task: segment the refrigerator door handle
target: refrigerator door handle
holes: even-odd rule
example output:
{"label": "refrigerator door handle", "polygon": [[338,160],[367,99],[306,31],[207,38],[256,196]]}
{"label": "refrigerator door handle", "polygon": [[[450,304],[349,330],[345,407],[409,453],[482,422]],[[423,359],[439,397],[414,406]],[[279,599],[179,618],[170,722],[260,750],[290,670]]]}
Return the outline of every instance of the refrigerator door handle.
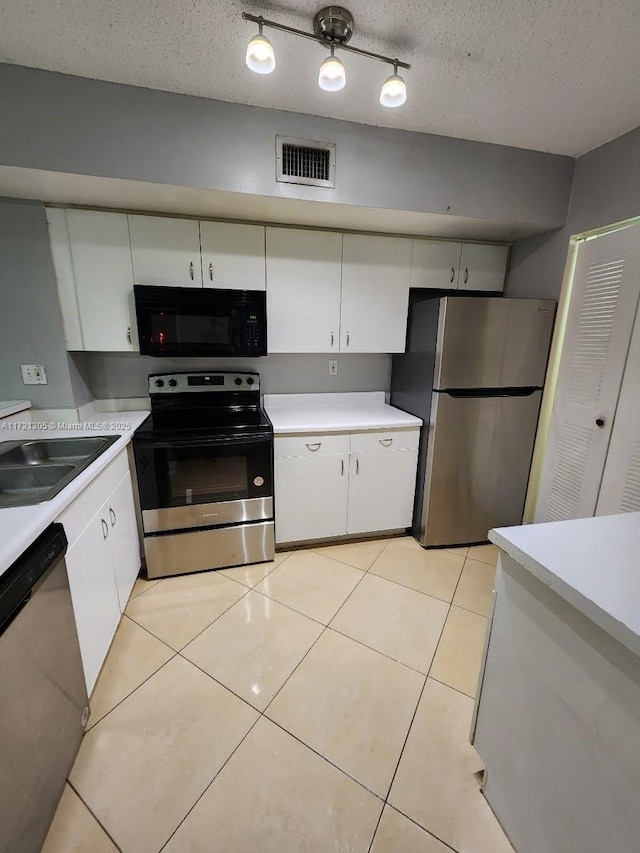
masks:
{"label": "refrigerator door handle", "polygon": [[520,397],[527,397],[532,395],[541,388],[535,386],[530,386],[519,388],[499,388],[465,389],[442,389],[437,393],[444,393],[454,398]]}

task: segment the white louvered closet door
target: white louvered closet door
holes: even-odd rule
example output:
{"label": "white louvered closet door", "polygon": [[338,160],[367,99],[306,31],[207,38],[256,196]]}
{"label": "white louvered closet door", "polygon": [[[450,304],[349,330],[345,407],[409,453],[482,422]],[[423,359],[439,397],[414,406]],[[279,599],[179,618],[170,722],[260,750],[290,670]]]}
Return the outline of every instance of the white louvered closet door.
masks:
{"label": "white louvered closet door", "polygon": [[640,510],[640,312],[638,310],[624,374],[608,452],[598,500],[596,514],[603,515]]}
{"label": "white louvered closet door", "polygon": [[551,521],[592,516],[595,512],[640,290],[640,244],[637,227],[631,227],[585,242],[579,247],[566,332],[535,517],[535,521]]}

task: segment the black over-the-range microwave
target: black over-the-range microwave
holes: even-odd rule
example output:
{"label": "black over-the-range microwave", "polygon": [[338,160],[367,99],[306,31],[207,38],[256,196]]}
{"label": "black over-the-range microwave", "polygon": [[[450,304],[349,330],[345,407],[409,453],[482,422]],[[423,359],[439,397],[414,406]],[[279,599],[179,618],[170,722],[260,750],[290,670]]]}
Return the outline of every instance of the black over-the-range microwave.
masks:
{"label": "black over-the-range microwave", "polygon": [[155,356],[262,356],[267,354],[266,291],[134,285],[134,295],[141,354]]}

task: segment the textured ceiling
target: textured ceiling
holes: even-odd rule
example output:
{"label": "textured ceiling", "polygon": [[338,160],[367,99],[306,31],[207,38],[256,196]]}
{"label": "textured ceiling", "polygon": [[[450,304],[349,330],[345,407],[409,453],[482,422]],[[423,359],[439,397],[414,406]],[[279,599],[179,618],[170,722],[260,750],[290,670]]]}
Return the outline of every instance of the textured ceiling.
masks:
{"label": "textured ceiling", "polygon": [[407,105],[394,111],[378,105],[379,88],[389,71],[386,65],[343,53],[348,86],[340,93],[325,93],[316,86],[318,67],[326,52],[322,46],[275,31],[266,32],[276,50],[277,70],[269,76],[253,75],[244,64],[245,43],[257,28],[241,19],[241,11],[250,11],[302,29],[310,29],[313,15],[324,3],[284,0],[259,5],[227,0],[0,0],[0,61],[48,69],[76,75],[261,106],[572,155],[578,155],[640,125],[640,2],[634,0],[433,0],[427,3],[416,0],[348,0],[357,28],[351,44],[409,61]]}

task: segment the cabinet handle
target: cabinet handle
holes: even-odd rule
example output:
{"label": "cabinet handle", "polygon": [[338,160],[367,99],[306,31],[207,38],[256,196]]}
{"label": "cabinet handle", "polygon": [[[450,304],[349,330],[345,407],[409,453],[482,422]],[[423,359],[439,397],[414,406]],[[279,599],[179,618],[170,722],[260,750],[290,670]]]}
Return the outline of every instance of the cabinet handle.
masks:
{"label": "cabinet handle", "polygon": [[131,327],[129,326],[127,329],[127,341],[131,346],[132,342]]}
{"label": "cabinet handle", "polygon": [[358,476],[359,472],[359,458],[356,458],[356,473]]}
{"label": "cabinet handle", "polygon": [[453,266],[452,266],[451,270],[450,283],[453,283],[455,276],[455,270]]}
{"label": "cabinet handle", "polygon": [[213,266],[212,262],[210,262],[209,267],[209,273],[210,281],[213,282]]}
{"label": "cabinet handle", "polygon": [[393,438],[389,438],[385,439],[379,439],[379,441],[383,446],[388,447],[392,444],[393,440]]}
{"label": "cabinet handle", "polygon": [[331,332],[331,347],[333,347],[334,343],[334,334],[335,333]]}
{"label": "cabinet handle", "polygon": [[101,523],[103,532],[103,540],[106,540],[108,535],[109,530],[107,522],[103,519],[101,519]]}
{"label": "cabinet handle", "polygon": [[344,476],[344,459],[342,459],[341,462],[341,476]]}
{"label": "cabinet handle", "polygon": [[465,268],[464,277],[464,283],[466,284],[468,282],[469,276],[468,268]]}
{"label": "cabinet handle", "polygon": [[348,347],[350,343],[350,336],[349,332],[347,332],[346,337],[346,346]]}
{"label": "cabinet handle", "polygon": [[117,519],[115,511],[110,507],[109,510],[111,521],[111,526],[114,527]]}
{"label": "cabinet handle", "polygon": [[321,446],[321,442],[316,442],[318,443],[310,443],[312,444],[306,443],[306,445],[307,449],[313,452],[316,452]]}
{"label": "cabinet handle", "polygon": [[595,422],[596,424],[599,428],[603,428],[605,425],[605,419],[601,417],[597,417]]}
{"label": "cabinet handle", "polygon": [[191,280],[194,280],[194,266],[193,262],[191,262],[189,267]]}

